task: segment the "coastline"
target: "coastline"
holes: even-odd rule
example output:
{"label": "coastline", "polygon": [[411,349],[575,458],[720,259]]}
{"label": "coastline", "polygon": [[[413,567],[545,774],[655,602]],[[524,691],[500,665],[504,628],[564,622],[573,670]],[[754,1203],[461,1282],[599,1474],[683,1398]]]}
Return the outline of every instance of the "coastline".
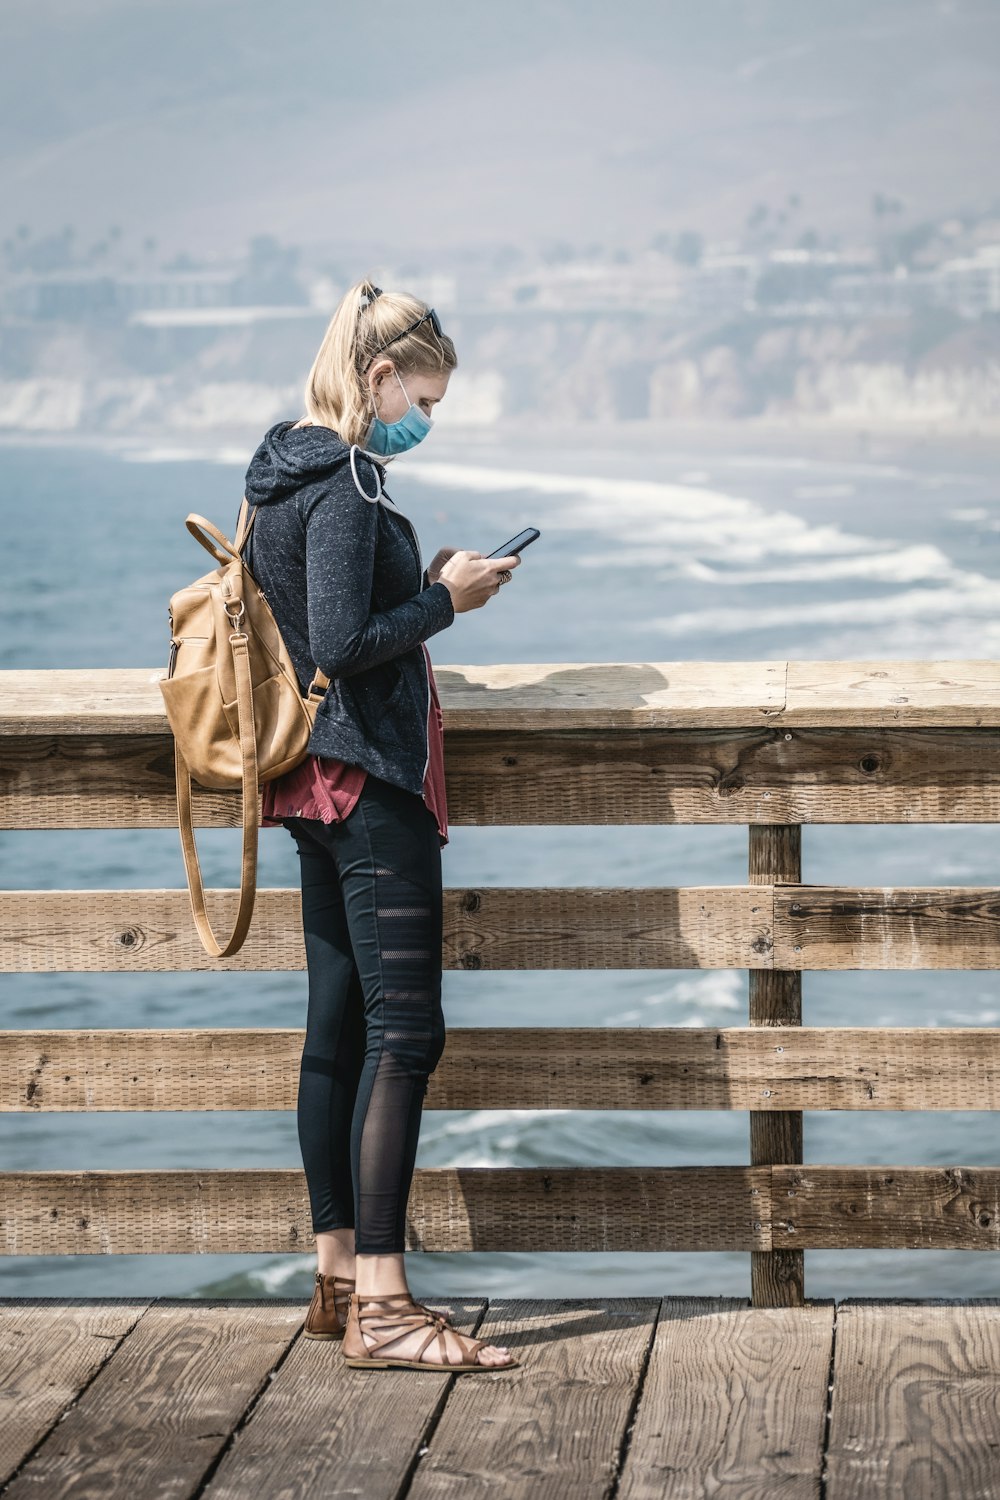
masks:
{"label": "coastline", "polygon": [[[648,420],[644,419],[554,423],[544,419],[508,418],[485,424],[439,422],[434,445],[438,451],[514,446],[555,448],[586,447],[597,438],[602,451],[621,445],[640,455],[662,448],[717,449],[729,454],[748,448],[774,457],[789,456],[807,449],[813,460],[890,462],[904,451],[910,460],[923,451],[930,462],[943,453],[986,461],[1000,459],[1000,424],[993,430],[954,424],[846,422],[817,419]],[[238,462],[247,459],[269,423],[259,426],[221,427],[180,434],[175,428],[133,427],[126,432],[95,432],[16,428],[0,429],[0,447],[88,450],[121,456],[124,460]]]}

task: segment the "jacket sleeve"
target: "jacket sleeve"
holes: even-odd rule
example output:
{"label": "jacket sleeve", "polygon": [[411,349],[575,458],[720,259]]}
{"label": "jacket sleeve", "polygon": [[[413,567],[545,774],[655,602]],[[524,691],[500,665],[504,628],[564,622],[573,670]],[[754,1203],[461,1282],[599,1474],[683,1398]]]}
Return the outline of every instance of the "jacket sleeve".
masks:
{"label": "jacket sleeve", "polygon": [[337,470],[305,512],[307,606],[310,652],[314,663],[330,678],[351,676],[404,653],[453,622],[455,611],[449,588],[438,580],[399,605],[378,613],[370,610],[378,520],[376,504],[367,501],[358,493],[349,469]]}

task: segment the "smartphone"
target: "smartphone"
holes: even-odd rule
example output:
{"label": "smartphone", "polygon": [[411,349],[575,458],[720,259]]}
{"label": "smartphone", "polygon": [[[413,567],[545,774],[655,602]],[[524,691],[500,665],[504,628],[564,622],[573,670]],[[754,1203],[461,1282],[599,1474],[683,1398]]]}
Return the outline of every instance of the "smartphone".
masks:
{"label": "smartphone", "polygon": [[506,544],[486,556],[490,558],[505,557],[514,554],[519,554],[528,545],[540,536],[539,529],[529,526],[520,532]]}

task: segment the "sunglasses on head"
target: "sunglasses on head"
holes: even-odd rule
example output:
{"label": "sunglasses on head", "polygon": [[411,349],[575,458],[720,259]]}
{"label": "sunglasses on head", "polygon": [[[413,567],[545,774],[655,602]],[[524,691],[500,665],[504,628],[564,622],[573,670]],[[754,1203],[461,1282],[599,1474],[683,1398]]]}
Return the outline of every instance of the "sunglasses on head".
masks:
{"label": "sunglasses on head", "polygon": [[435,310],[431,308],[408,327],[374,351],[373,358],[380,354],[392,344],[412,332],[424,322],[429,319],[436,335],[440,338],[443,334],[440,320]]}

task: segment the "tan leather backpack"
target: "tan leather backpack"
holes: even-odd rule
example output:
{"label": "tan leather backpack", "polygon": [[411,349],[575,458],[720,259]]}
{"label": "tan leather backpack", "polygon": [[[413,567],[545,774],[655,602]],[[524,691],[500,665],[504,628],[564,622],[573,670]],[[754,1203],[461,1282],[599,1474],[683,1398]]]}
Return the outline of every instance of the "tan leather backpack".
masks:
{"label": "tan leather backpack", "polygon": [[[167,674],[159,683],[174,740],[178,823],[193,916],[205,950],[213,957],[226,957],[238,951],[246,936],[254,908],[260,809],[260,786],[304,761],[317,710],[331,679],[317,669],[303,699],[291,658],[267,602],[241,555],[258,507],[247,517],[248,503],[244,495],[234,544],[200,514],[188,514],[185,525],[221,565],[173,594],[169,604],[171,639]],[[242,868],[239,904],[232,935],[223,947],[217,940],[206,913],[204,890],[192,823],[191,778],[208,789],[240,789],[242,804]]]}

